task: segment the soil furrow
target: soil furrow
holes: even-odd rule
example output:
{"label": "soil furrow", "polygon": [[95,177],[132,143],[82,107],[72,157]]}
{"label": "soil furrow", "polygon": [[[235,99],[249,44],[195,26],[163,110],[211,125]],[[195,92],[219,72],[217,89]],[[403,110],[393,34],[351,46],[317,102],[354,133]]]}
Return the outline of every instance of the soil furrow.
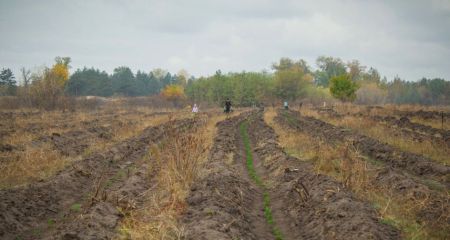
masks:
{"label": "soil furrow", "polygon": [[394,116],[386,116],[374,115],[369,112],[367,113],[360,112],[356,113],[346,113],[342,114],[338,112],[331,108],[313,108],[320,114],[325,114],[332,118],[341,118],[347,116],[361,117],[365,117],[377,122],[385,123],[387,127],[399,130],[405,135],[411,138],[416,141],[420,142],[426,139],[430,140],[438,144],[442,144],[444,148],[450,146],[450,131],[448,130],[433,128],[433,127],[410,121],[409,117],[403,116],[398,119],[398,118]]}
{"label": "soil furrow", "polygon": [[327,176],[314,173],[312,163],[303,162],[286,154],[278,144],[275,132],[263,120],[262,113],[258,113],[258,117],[250,124],[250,128],[258,131],[249,131],[254,146],[256,146],[254,150],[263,163],[266,179],[270,188],[274,212],[283,213],[275,217],[282,231],[292,234],[289,239],[400,239],[399,231],[391,226],[381,223],[376,212],[371,205],[358,199],[340,183]]}
{"label": "soil furrow", "polygon": [[[76,163],[69,168],[62,171],[46,181],[15,189],[4,190],[0,192],[0,236],[5,239],[16,238],[31,239],[44,236],[49,229],[54,229],[55,225],[62,228],[57,230],[65,236],[64,224],[66,219],[70,221],[71,217],[82,213],[91,214],[100,220],[97,224],[104,229],[113,229],[120,216],[115,207],[109,206],[102,200],[114,198],[104,190],[110,180],[126,167],[130,166],[144,156],[150,143],[156,143],[165,137],[170,129],[179,128],[187,128],[195,123],[191,118],[182,120],[171,121],[161,125],[145,129],[140,135],[117,144],[108,151],[92,155]],[[110,236],[103,231],[97,231],[92,237],[86,229],[73,228],[85,233],[93,239],[101,239]],[[67,239],[78,236],[78,232],[68,232]],[[133,183],[132,177],[128,179]]]}
{"label": "soil furrow", "polygon": [[240,123],[253,113],[249,112],[223,121],[217,124],[218,132],[211,150],[209,160],[205,167],[206,175],[195,183],[187,200],[189,206],[182,220],[187,232],[187,239],[272,239],[274,238],[264,218],[262,201],[263,197],[263,193],[260,188],[255,185],[248,176],[243,164],[244,150],[237,141],[240,139],[237,130]]}
{"label": "soil furrow", "polygon": [[[437,191],[432,189],[428,186],[420,181],[416,178],[402,172],[401,169],[396,169],[392,168],[388,165],[382,167],[378,166],[372,184],[381,189],[387,189],[391,190],[392,194],[405,197],[407,199],[421,200],[424,204],[417,213],[417,218],[431,229],[435,229],[441,232],[446,232],[450,224],[450,199],[445,192]],[[337,140],[332,136],[336,136],[341,133],[339,129],[336,128],[334,133],[324,127],[317,127],[313,129],[308,125],[300,126],[308,120],[303,117],[297,115],[295,119],[287,119],[286,112],[280,112],[276,118],[277,122],[283,126],[303,132],[315,138],[323,140],[326,142],[333,144]],[[304,119],[304,121],[298,120],[300,119]]]}
{"label": "soil furrow", "polygon": [[[190,195],[187,200],[189,206],[181,221],[186,225],[187,239],[275,239],[272,229],[273,226],[266,221],[263,210],[264,189],[270,197],[270,206],[273,220],[281,231],[284,239],[399,239],[399,232],[391,226],[381,223],[374,209],[368,204],[358,200],[339,183],[324,175],[318,175],[313,172],[311,164],[302,163],[298,160],[288,156],[278,145],[276,136],[272,129],[262,121],[262,113],[258,112],[255,120],[247,114],[231,119],[226,120],[218,124],[218,132],[206,169],[206,174],[192,187]],[[252,181],[252,173],[246,169],[246,160],[245,145],[238,131],[240,123],[247,120],[249,124],[248,131],[251,141],[254,171],[264,182],[264,188]]]}
{"label": "soil furrow", "polygon": [[444,147],[450,147],[450,131],[441,129],[437,129],[432,127],[417,123],[412,122],[406,117],[401,117],[400,119],[390,116],[383,117],[381,116],[371,116],[370,118],[376,121],[383,122],[387,123],[390,127],[394,126],[406,131],[407,135],[409,133],[415,139],[421,139],[426,137],[433,141],[437,143],[443,143]]}
{"label": "soil furrow", "polygon": [[404,134],[409,137],[417,141],[423,141],[424,139],[428,139],[438,144],[442,144],[446,147],[450,146],[450,131],[448,130],[434,128],[430,126],[424,125],[419,123],[411,122],[408,117],[404,115],[398,119],[397,117],[388,115],[389,116],[372,115],[369,110],[369,113],[360,112],[351,114],[350,112],[342,114],[338,112],[331,108],[313,108],[320,114],[325,114],[329,117],[334,118],[342,118],[346,116],[365,117],[377,122],[385,123],[388,127],[398,129]]}
{"label": "soil furrow", "polygon": [[300,116],[299,112],[291,111],[283,111],[278,114],[284,117],[277,118],[292,127],[315,135],[328,142],[351,142],[359,151],[375,160],[383,162],[392,167],[406,171],[416,176],[423,178],[437,181],[444,185],[442,186],[448,189],[450,186],[450,166],[446,166],[420,155],[401,151],[389,145],[372,138],[354,132],[348,129],[342,127],[338,127],[315,118],[306,116]]}

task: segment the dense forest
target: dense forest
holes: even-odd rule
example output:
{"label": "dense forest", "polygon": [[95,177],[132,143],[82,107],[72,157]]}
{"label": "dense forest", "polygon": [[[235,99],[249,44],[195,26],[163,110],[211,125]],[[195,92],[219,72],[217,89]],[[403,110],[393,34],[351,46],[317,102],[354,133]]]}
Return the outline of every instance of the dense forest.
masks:
{"label": "dense forest", "polygon": [[32,73],[28,70],[21,69],[21,83],[18,87],[16,79],[10,69],[4,68],[0,74],[0,95],[12,95],[25,96],[30,101],[37,101],[50,98],[56,101],[59,94],[71,96],[148,96],[160,94],[170,100],[174,101],[185,100],[200,102],[221,103],[228,97],[237,105],[246,106],[263,103],[270,104],[281,100],[294,101],[306,101],[318,103],[325,101],[336,99],[355,102],[361,104],[381,104],[385,103],[406,104],[423,104],[427,105],[444,104],[450,104],[450,82],[440,78],[430,79],[424,78],[418,81],[409,81],[403,80],[397,77],[390,82],[374,68],[368,68],[356,60],[345,62],[339,58],[321,56],[317,58],[315,71],[304,59],[296,61],[288,58],[283,58],[271,66],[273,71],[249,72],[237,72],[223,73],[219,70],[212,76],[195,78],[183,70],[173,74],[162,69],[155,69],[147,73],[142,71],[133,72],[128,66],[117,67],[112,74],[93,68],[78,69],[69,75],[70,59],[57,57],[53,66],[37,73]]}

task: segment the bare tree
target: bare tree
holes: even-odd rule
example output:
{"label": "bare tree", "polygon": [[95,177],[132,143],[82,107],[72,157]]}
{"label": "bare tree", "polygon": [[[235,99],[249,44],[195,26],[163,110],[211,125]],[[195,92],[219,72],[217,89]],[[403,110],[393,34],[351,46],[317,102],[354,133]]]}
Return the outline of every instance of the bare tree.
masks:
{"label": "bare tree", "polygon": [[22,78],[23,83],[25,88],[27,88],[31,82],[31,71],[26,69],[23,66],[20,70]]}

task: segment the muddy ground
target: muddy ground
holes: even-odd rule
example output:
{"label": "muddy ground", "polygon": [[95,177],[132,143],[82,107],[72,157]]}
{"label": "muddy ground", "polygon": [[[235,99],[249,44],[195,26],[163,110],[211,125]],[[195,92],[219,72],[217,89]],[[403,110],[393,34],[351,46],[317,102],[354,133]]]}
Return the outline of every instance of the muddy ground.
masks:
{"label": "muddy ground", "polygon": [[133,208],[139,195],[151,187],[151,177],[146,174],[146,166],[140,161],[147,153],[150,146],[157,143],[170,134],[174,134],[196,126],[197,122],[191,119],[170,121],[164,124],[146,129],[138,136],[126,140],[115,145],[106,151],[93,154],[86,158],[76,163],[47,180],[22,187],[0,191],[0,238],[5,239],[111,239],[115,233],[115,228],[122,215],[119,209]]}
{"label": "muddy ground", "polygon": [[[289,156],[279,147],[275,133],[262,119],[262,112],[254,112],[249,115],[245,114],[224,121],[218,124],[218,133],[206,168],[208,173],[192,187],[188,202],[188,209],[182,220],[188,232],[188,239],[275,239],[271,226],[264,217],[263,197],[265,190],[270,197],[273,219],[285,239],[400,239],[400,234],[396,229],[380,222],[376,212],[370,205],[357,199],[341,184],[324,175],[317,175],[312,170],[312,166]],[[266,182],[263,188],[250,179],[246,166],[245,150],[242,138],[238,131],[239,125],[245,121],[248,123],[254,164],[256,172]]]}

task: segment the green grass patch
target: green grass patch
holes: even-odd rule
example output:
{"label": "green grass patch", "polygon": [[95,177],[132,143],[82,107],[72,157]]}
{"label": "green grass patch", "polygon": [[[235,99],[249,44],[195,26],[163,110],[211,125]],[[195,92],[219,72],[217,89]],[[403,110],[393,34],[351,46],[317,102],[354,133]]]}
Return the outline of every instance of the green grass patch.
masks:
{"label": "green grass patch", "polygon": [[283,240],[283,235],[280,229],[276,225],[273,218],[272,211],[270,205],[270,197],[264,183],[255,171],[253,157],[251,149],[249,137],[247,133],[247,122],[245,122],[240,125],[240,132],[243,139],[246,155],[246,164],[249,175],[252,180],[260,187],[264,189],[263,196],[263,201],[264,215],[267,222],[271,227],[276,240]]}
{"label": "green grass patch", "polygon": [[81,211],[81,204],[80,203],[77,203],[73,204],[70,208],[72,211],[79,212]]}

